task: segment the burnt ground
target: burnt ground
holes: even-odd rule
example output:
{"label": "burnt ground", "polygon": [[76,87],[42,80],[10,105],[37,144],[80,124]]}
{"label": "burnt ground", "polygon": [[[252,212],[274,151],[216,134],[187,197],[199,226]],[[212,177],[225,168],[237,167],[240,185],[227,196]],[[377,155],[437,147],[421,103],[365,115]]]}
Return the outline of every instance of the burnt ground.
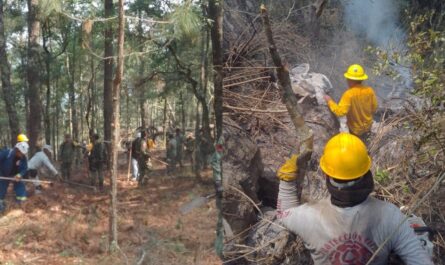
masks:
{"label": "burnt ground", "polygon": [[[165,173],[165,166],[159,162],[153,162],[154,169],[147,186],[139,189],[135,183],[127,181],[127,164],[125,154],[121,154],[119,164],[120,171],[118,183],[118,206],[119,250],[109,255],[107,251],[108,245],[109,173],[106,177],[106,191],[101,193],[81,187],[57,182],[52,186],[44,185],[44,192],[38,195],[34,194],[32,185],[27,186],[30,194],[27,202],[22,205],[14,204],[12,184],[7,196],[8,210],[0,219],[0,264],[46,264],[211,264],[221,264],[213,249],[213,243],[215,236],[216,212],[213,199],[203,207],[195,209],[187,215],[181,215],[178,210],[181,205],[200,195],[212,192],[213,186],[196,181],[189,167],[168,178]],[[88,183],[85,169],[81,165],[74,170],[75,174],[73,181]],[[164,151],[157,151],[155,157],[160,160],[164,155]],[[203,173],[205,179],[211,180],[211,170]]]}

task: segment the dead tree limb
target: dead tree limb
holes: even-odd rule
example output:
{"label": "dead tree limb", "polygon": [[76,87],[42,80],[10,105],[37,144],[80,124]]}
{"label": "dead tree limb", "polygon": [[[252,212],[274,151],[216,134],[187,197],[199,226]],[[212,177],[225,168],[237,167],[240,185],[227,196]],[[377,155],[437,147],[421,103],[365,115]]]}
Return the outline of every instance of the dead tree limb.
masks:
{"label": "dead tree limb", "polygon": [[296,97],[295,96],[292,89],[288,66],[283,64],[277,48],[274,41],[267,10],[265,6],[261,4],[261,15],[264,29],[268,44],[271,57],[277,69],[277,73],[280,86],[283,91],[283,100],[288,111],[293,124],[294,124],[299,142],[296,151],[304,155],[301,157],[307,159],[306,162],[310,159],[310,154],[312,154],[313,146],[313,132],[306,124]]}

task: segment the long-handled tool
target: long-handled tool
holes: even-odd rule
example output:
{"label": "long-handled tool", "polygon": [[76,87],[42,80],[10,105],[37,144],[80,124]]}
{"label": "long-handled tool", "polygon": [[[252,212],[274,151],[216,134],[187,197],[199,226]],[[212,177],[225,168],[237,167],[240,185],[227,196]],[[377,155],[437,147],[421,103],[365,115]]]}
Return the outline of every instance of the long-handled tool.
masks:
{"label": "long-handled tool", "polygon": [[216,193],[212,193],[207,195],[194,198],[194,199],[189,202],[182,205],[179,209],[180,213],[184,215],[188,213],[194,209],[202,206],[205,204],[212,198],[216,195]]}
{"label": "long-handled tool", "polygon": [[131,148],[129,151],[128,158],[129,161],[128,162],[127,178],[127,181],[130,181],[130,171],[132,159],[131,157],[132,153],[132,152]]}
{"label": "long-handled tool", "polygon": [[157,159],[152,156],[149,158],[153,159],[153,160],[158,162],[164,165],[168,166],[169,164],[161,160]]}
{"label": "long-handled tool", "polygon": [[74,182],[67,180],[62,180],[63,183],[65,183],[73,185],[87,188],[91,189],[95,191],[97,191],[97,188],[94,186],[92,186],[80,183]]}
{"label": "long-handled tool", "polygon": [[[42,183],[46,184],[53,185],[53,182],[49,181],[40,180],[34,179],[20,179],[20,181],[25,182],[29,182],[34,183],[39,182],[37,183]],[[0,177],[0,180],[4,180],[15,181],[15,178],[4,177]]]}

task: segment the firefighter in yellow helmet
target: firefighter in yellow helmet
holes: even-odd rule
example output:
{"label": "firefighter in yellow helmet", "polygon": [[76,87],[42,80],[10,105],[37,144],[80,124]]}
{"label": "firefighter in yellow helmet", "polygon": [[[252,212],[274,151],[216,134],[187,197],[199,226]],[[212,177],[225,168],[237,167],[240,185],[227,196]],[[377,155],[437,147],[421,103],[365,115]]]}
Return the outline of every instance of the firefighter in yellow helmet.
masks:
{"label": "firefighter in yellow helmet", "polygon": [[315,265],[328,264],[366,264],[386,239],[391,238],[377,253],[373,260],[372,264],[387,264],[389,255],[393,252],[397,255],[407,264],[418,264],[433,265],[431,258],[423,247],[402,213],[395,205],[377,199],[370,195],[374,188],[373,177],[371,171],[371,159],[368,154],[365,144],[357,137],[348,133],[340,133],[329,140],[325,147],[324,152],[320,160],[320,167],[326,178],[326,183],[330,196],[319,201],[302,204],[299,200],[298,192],[304,176],[298,171],[297,166],[298,156],[294,155],[278,170],[277,176],[280,180],[277,207],[278,220],[285,227],[302,238],[310,252]]}
{"label": "firefighter in yellow helmet", "polygon": [[373,116],[377,109],[377,99],[374,90],[370,87],[363,84],[362,82],[368,79],[368,77],[363,68],[363,67],[357,64],[352,64],[343,75],[347,80],[349,89],[344,92],[338,104],[332,100],[332,98],[327,95],[324,97],[330,110],[338,117],[346,116],[349,132],[361,138],[366,143],[370,135],[370,132],[373,121]]}
{"label": "firefighter in yellow helmet", "polygon": [[19,134],[17,137],[17,142],[27,142],[29,141],[28,137],[24,134]]}

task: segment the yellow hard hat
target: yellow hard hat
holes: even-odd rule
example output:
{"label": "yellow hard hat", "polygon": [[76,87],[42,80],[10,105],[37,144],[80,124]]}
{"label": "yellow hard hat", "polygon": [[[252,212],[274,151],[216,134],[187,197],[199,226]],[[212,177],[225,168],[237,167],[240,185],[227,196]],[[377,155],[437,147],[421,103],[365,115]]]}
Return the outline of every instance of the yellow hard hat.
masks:
{"label": "yellow hard hat", "polygon": [[364,175],[371,167],[371,159],[368,154],[365,144],[357,137],[348,133],[340,133],[329,140],[325,147],[324,152],[320,160],[320,166],[323,172],[327,174],[330,177],[341,180],[354,180]]}
{"label": "yellow hard hat", "polygon": [[29,140],[25,134],[19,134],[17,137],[17,142],[28,142]]}
{"label": "yellow hard hat", "polygon": [[362,66],[358,64],[354,64],[348,67],[347,72],[344,73],[344,77],[351,80],[356,80],[360,81],[368,79],[368,77],[365,72]]}
{"label": "yellow hard hat", "polygon": [[94,144],[91,143],[87,144],[86,148],[88,152],[92,151],[93,147],[93,145]]}

